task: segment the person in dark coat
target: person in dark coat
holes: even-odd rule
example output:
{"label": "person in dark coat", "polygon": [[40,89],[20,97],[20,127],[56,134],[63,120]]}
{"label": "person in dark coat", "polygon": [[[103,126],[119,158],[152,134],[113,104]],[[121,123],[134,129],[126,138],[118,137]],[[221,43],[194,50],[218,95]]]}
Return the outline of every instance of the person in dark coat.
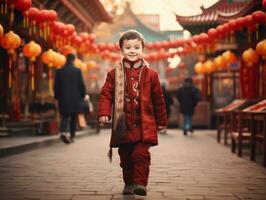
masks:
{"label": "person in dark coat", "polygon": [[194,113],[195,109],[196,106],[199,100],[199,91],[193,84],[193,82],[191,78],[186,78],[182,87],[180,87],[177,91],[176,96],[180,104],[180,110],[183,115],[183,120],[184,118],[183,125],[183,132],[185,136],[187,133],[187,131],[189,131],[193,132],[192,123],[192,117]]}
{"label": "person in dark coat", "polygon": [[[83,112],[83,107],[82,103],[85,96],[86,91],[85,86],[83,79],[81,70],[74,66],[75,54],[67,54],[67,61],[65,65],[61,68],[57,70],[55,75],[54,90],[54,97],[58,102],[58,106],[61,120],[60,123],[60,138],[66,143],[68,143],[74,139],[76,130],[76,124],[77,114]],[[67,133],[68,131],[68,125],[70,132],[70,137],[69,139]]]}
{"label": "person in dark coat", "polygon": [[163,94],[166,107],[167,117],[169,119],[171,113],[171,109],[170,108],[173,103],[173,100],[171,96],[167,90],[166,89],[166,85],[164,84],[162,84],[162,90]]}

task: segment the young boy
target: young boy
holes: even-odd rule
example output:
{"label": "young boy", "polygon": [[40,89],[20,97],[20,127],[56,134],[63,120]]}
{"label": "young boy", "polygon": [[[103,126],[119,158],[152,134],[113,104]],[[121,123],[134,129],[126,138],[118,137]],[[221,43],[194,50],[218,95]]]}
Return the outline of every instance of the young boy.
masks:
{"label": "young boy", "polygon": [[107,77],[100,94],[99,104],[98,119],[100,123],[106,123],[110,120],[112,115],[112,131],[110,147],[119,147],[118,151],[120,158],[120,165],[123,171],[123,178],[125,186],[122,194],[133,194],[145,196],[147,192],[146,188],[148,181],[150,158],[149,148],[158,144],[157,132],[166,128],[167,118],[164,100],[157,72],[148,67],[148,63],[142,58],[142,54],[145,42],[143,36],[138,32],[134,30],[129,30],[122,35],[119,41],[119,44],[123,58],[119,64],[107,74]]}

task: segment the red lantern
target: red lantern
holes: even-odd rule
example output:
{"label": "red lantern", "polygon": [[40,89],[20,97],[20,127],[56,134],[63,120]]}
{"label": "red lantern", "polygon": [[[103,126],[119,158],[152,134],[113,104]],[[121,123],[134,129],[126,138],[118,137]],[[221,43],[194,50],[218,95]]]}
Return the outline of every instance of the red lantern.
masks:
{"label": "red lantern", "polygon": [[240,17],[236,19],[236,25],[237,29],[241,29],[245,24],[245,18],[244,17]]}
{"label": "red lantern", "polygon": [[245,26],[248,26],[246,27],[251,26],[254,24],[254,23],[251,15],[248,15],[244,17],[245,21]]}
{"label": "red lantern", "polygon": [[23,12],[30,8],[32,5],[32,1],[30,0],[14,0],[14,5],[16,9],[21,11]]}
{"label": "red lantern", "polygon": [[265,23],[265,13],[262,11],[256,11],[252,13],[252,18],[255,23]]}
{"label": "red lantern", "polygon": [[223,37],[225,35],[223,26],[222,25],[218,25],[216,28],[218,32],[218,36],[221,37]]}
{"label": "red lantern", "polygon": [[67,32],[70,34],[68,35],[72,35],[74,33],[75,29],[75,28],[73,24],[67,24],[66,26]]}
{"label": "red lantern", "polygon": [[219,56],[214,59],[214,63],[219,70],[221,70],[225,68],[226,66],[226,62],[224,58],[225,57],[222,57],[221,55]]}
{"label": "red lantern", "polygon": [[230,20],[228,23],[229,29],[231,31],[235,31],[237,27],[237,23],[235,19],[232,19],[234,20]]}
{"label": "red lantern", "polygon": [[39,9],[35,8],[36,7],[32,7],[28,9],[28,16],[30,20],[35,21],[36,21],[36,17],[37,18],[39,13]]}
{"label": "red lantern", "polygon": [[266,0],[263,0],[262,5],[265,10],[266,8]]}
{"label": "red lantern", "polygon": [[235,54],[228,50],[229,51],[225,51],[222,55],[222,56],[227,64],[231,64],[237,61],[237,58]]}
{"label": "red lantern", "polygon": [[201,62],[197,62],[199,63],[196,63],[194,67],[194,71],[198,74],[203,74],[204,73],[203,68],[203,64]]}
{"label": "red lantern", "polygon": [[[18,48],[20,46],[21,42],[21,40],[19,36],[12,31],[10,31],[4,35],[1,39],[1,46],[9,52],[7,53],[11,55],[15,53],[15,51],[14,50]],[[8,77],[8,87],[11,88],[12,86],[12,58],[13,57],[9,56]]]}
{"label": "red lantern", "polygon": [[227,35],[229,33],[230,29],[229,25],[230,24],[227,23],[223,24],[223,26],[224,34]]}
{"label": "red lantern", "polygon": [[53,66],[56,55],[56,52],[51,49],[49,49],[49,50],[43,53],[41,58],[44,64],[45,63],[47,65],[49,66],[47,67],[51,67]]}
{"label": "red lantern", "polygon": [[199,35],[194,35],[192,38],[192,39],[195,43],[199,43],[200,39]]}
{"label": "red lantern", "polygon": [[61,53],[65,56],[66,56],[71,53],[74,54],[76,54],[76,50],[71,46],[66,45],[62,47],[61,47],[59,51],[61,52],[59,53]]}
{"label": "red lantern", "polygon": [[79,36],[84,40],[82,41],[88,40],[90,36],[89,35],[87,32],[81,32],[80,34],[79,32]]}
{"label": "red lantern", "polygon": [[261,41],[256,45],[256,50],[259,55],[263,56],[264,60],[266,57],[266,39],[265,39]]}
{"label": "red lantern", "polygon": [[246,50],[245,50],[242,55],[243,60],[247,65],[248,66],[250,67],[254,65],[253,64],[257,63],[259,59],[259,57],[256,51],[251,48],[250,48]]}
{"label": "red lantern", "polygon": [[56,20],[57,19],[57,15],[56,11],[52,10],[48,10],[49,14],[48,15],[48,21],[52,21],[51,22]]}
{"label": "red lantern", "polygon": [[31,41],[23,47],[23,52],[26,57],[30,58],[31,61],[35,61],[36,57],[38,57],[41,52],[41,46],[33,41]]}
{"label": "red lantern", "polygon": [[218,31],[216,29],[212,28],[208,30],[208,32],[209,38],[216,39],[218,36]]}
{"label": "red lantern", "polygon": [[16,49],[20,46],[21,42],[21,40],[19,36],[12,31],[10,31],[4,35],[1,39],[1,44],[4,49],[7,49],[9,54],[13,54],[15,49]]}
{"label": "red lantern", "polygon": [[203,33],[200,34],[200,39],[202,43],[208,43],[210,40],[209,36],[207,35],[209,34]]}
{"label": "red lantern", "polygon": [[262,11],[256,11],[252,13],[252,18],[253,20],[256,24],[256,37],[257,41],[259,37],[259,33],[258,29],[260,23],[261,24],[265,23],[265,13]]}
{"label": "red lantern", "polygon": [[89,33],[89,39],[92,44],[94,42],[96,37],[95,34],[91,33],[90,35]]}
{"label": "red lantern", "polygon": [[215,71],[215,65],[211,60],[207,60],[209,61],[206,61],[203,65],[205,69],[206,73],[210,74],[211,73]]}

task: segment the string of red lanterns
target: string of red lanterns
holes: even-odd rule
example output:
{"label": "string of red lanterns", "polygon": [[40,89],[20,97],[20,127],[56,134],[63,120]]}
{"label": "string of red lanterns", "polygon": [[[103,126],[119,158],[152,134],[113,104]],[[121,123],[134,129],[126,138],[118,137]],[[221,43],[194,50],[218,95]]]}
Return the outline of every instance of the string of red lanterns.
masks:
{"label": "string of red lanterns", "polygon": [[[53,10],[42,10],[32,7],[32,3],[31,0],[16,0],[12,1],[5,1],[5,5],[1,4],[1,11],[6,12],[8,5],[10,8],[14,5],[15,8],[23,13],[24,19],[24,26],[29,28],[29,34],[39,34],[40,36],[54,44],[54,48],[58,49],[64,45],[68,45],[74,47],[78,53],[83,54],[88,53],[101,55],[105,59],[109,59],[113,61],[119,59],[119,55],[111,52],[115,52],[119,50],[119,45],[114,43],[104,44],[103,43],[97,44],[95,43],[95,35],[85,32],[77,33],[74,26],[71,24],[67,24],[57,21],[57,13]],[[147,60],[157,60],[166,59],[178,55],[184,55],[190,53],[199,53],[213,49],[214,51],[217,42],[225,38],[233,40],[235,32],[244,28],[248,29],[249,34],[257,29],[259,24],[265,23],[265,13],[262,11],[256,11],[249,15],[228,21],[230,22],[219,25],[215,28],[211,28],[205,33],[198,34],[189,39],[182,39],[171,41],[165,41],[149,43],[146,46],[148,50],[159,49],[164,49],[157,53],[155,52],[150,52],[145,55]],[[168,48],[177,48],[182,46],[183,50],[179,50],[174,53],[169,53]],[[266,2],[262,1],[263,8]],[[257,39],[258,37],[258,30],[257,32]]]}

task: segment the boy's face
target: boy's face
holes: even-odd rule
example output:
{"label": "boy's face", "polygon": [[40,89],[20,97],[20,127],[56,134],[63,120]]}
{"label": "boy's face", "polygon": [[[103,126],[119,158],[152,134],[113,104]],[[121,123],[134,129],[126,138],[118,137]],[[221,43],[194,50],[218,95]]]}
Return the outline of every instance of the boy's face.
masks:
{"label": "boy's face", "polygon": [[123,42],[122,49],[122,53],[125,58],[132,62],[136,61],[137,60],[141,57],[143,50],[142,44],[140,40],[138,39],[132,39],[128,40],[124,40]]}

